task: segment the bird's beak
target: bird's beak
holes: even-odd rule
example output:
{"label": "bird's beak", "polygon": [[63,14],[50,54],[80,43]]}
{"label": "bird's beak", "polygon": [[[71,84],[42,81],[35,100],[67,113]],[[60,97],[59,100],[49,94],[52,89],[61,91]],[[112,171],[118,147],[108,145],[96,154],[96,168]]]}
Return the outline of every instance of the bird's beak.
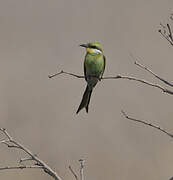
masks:
{"label": "bird's beak", "polygon": [[78,45],[85,48],[88,48],[88,44],[80,44],[82,45]]}

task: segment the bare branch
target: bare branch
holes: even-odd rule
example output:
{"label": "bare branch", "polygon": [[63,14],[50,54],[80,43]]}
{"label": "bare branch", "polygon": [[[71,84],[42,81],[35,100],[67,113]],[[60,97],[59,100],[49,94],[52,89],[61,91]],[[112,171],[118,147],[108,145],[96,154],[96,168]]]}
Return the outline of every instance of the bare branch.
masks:
{"label": "bare branch", "polygon": [[[173,40],[171,28],[169,24],[167,24],[167,28],[163,25],[160,23],[161,26],[163,30],[163,33],[161,29],[158,30],[159,33],[173,46]],[[168,29],[168,33],[167,31]]]}
{"label": "bare branch", "polygon": [[165,130],[159,126],[155,125],[145,121],[137,119],[130,117],[122,110],[123,111],[121,111],[125,118],[129,120],[144,124],[151,127],[156,129],[164,133],[170,137],[173,138],[173,134],[172,134],[166,130]]}
{"label": "bare branch", "polygon": [[12,148],[20,148],[18,146],[14,145],[10,145],[8,141],[1,141],[1,143],[6,145],[7,147]]}
{"label": "bare branch", "polygon": [[0,130],[3,134],[4,132],[4,134],[7,138],[9,141],[13,139],[12,138],[8,133],[5,128],[0,128]]}
{"label": "bare branch", "polygon": [[143,69],[144,69],[150,73],[155,77],[166,84],[172,87],[173,87],[173,84],[162,78],[152,71],[147,67],[143,65],[136,61],[135,60],[135,65],[136,65],[142,68]]}
{"label": "bare branch", "polygon": [[76,77],[77,78],[86,78],[83,76],[77,75],[72,73],[66,72],[62,70],[61,71],[52,75],[47,76],[50,78],[52,78],[61,74],[65,74]]}
{"label": "bare branch", "polygon": [[169,37],[162,32],[160,28],[158,31],[172,46],[173,44],[173,43],[169,38]]}
{"label": "bare branch", "polygon": [[81,159],[79,160],[80,164],[80,180],[84,180],[84,164],[85,160],[83,159]]}
{"label": "bare branch", "polygon": [[[84,164],[85,160],[83,159],[81,159],[79,160],[80,164],[80,170],[79,168],[80,180],[85,180],[84,179]],[[71,166],[69,166],[69,169],[75,178],[77,180],[79,180],[79,179],[77,175],[74,170],[73,170]]]}
{"label": "bare branch", "polygon": [[172,42],[173,42],[173,39],[171,29],[169,24],[167,24],[167,26],[169,33],[169,37]]}
{"label": "bare branch", "polygon": [[21,158],[19,162],[20,163],[24,162],[25,161],[30,161],[35,160],[31,157],[24,157],[26,158]]}
{"label": "bare branch", "polygon": [[[152,83],[142,79],[139,79],[134,77],[126,76],[118,75],[116,76],[103,77],[100,79],[105,80],[118,79],[122,79],[135,81],[151,86],[159,89],[168,94],[173,95],[173,91],[167,89],[157,84]],[[78,78],[85,78],[84,76],[76,75],[76,74],[63,71],[58,72],[60,73],[55,73],[57,74],[50,76],[53,77],[54,77],[61,74],[65,74]]]}
{"label": "bare branch", "polygon": [[37,169],[40,169],[44,167],[40,166],[27,166],[23,165],[21,166],[12,166],[0,167],[0,170],[7,170],[20,169],[35,169],[33,168]]}
{"label": "bare branch", "polygon": [[70,165],[69,168],[69,169],[75,178],[77,180],[78,180],[78,176],[77,175],[74,171]]}
{"label": "bare branch", "polygon": [[[51,176],[56,180],[61,180],[60,176],[58,176],[56,172],[51,169],[47,164],[36,156],[28,149],[18,142],[14,140],[13,139],[6,130],[7,129],[1,128],[0,129],[0,130],[6,137],[8,139],[1,142],[7,145],[7,146],[13,148],[13,147],[17,148],[16,147],[20,149],[26,153],[26,154],[30,156],[30,159],[34,160],[36,166],[27,166],[26,165],[27,168],[31,167],[29,168],[35,167],[33,168],[37,167],[43,169],[44,171],[45,172]],[[24,169],[25,166],[18,166],[17,168],[15,167],[8,168],[6,167],[0,169],[0,170],[5,169],[23,169],[20,167],[23,167]],[[14,145],[10,145],[6,142],[12,143]]]}

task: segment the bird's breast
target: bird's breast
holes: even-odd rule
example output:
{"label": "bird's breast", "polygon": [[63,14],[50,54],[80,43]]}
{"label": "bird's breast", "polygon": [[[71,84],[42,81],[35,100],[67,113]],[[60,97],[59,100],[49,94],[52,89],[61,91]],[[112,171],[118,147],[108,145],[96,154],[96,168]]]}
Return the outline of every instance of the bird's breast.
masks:
{"label": "bird's breast", "polygon": [[85,64],[86,72],[89,76],[90,75],[98,76],[98,78],[103,70],[104,64],[104,60],[102,55],[96,55],[94,56],[88,56],[88,57],[86,56],[85,60]]}

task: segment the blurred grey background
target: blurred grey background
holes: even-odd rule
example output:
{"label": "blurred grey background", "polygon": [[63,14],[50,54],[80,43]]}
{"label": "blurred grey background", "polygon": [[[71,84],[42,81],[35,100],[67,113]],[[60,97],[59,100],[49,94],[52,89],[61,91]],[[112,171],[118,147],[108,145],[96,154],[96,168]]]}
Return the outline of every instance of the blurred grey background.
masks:
{"label": "blurred grey background", "polygon": [[[120,114],[121,108],[133,117],[147,120],[173,132],[173,124],[172,97],[163,93],[157,89],[137,83],[124,80],[105,80],[98,84],[93,93],[88,115],[83,109],[77,116],[75,113],[81,100],[86,84],[84,80],[63,75],[52,79],[48,79],[49,74],[55,73],[61,69],[78,74],[83,74],[83,63],[85,52],[78,44],[96,40],[102,43],[107,60],[105,76],[121,74],[134,76],[158,83],[151,75],[134,65],[134,61],[129,54],[131,53],[140,58],[140,62],[149,67],[155,72],[168,80],[172,81],[173,49],[168,43],[158,32],[160,22],[165,23],[170,22],[169,17],[172,12],[173,2],[169,0],[87,0],[75,0],[71,1],[63,0],[0,0],[0,127],[7,128],[10,134],[39,156],[43,160],[56,170],[63,179],[74,179],[68,168],[69,164],[77,171],[79,167],[78,159],[86,158],[85,175],[86,179],[103,180],[108,179],[127,180],[168,180],[173,174],[173,144],[172,139],[156,130],[127,120]],[[0,171],[0,179],[11,180],[29,180],[33,179],[46,180],[52,178],[38,170]],[[7,149],[4,145],[0,145],[0,167],[8,165],[17,165],[17,161],[24,156],[19,151]]]}

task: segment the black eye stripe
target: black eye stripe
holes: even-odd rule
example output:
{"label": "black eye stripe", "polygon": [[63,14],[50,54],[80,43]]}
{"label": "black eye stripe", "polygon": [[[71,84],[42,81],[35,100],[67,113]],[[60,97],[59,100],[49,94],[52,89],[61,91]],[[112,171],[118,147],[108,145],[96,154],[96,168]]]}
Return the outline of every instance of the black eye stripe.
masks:
{"label": "black eye stripe", "polygon": [[93,45],[89,47],[95,49],[96,49],[100,50],[101,49]]}
{"label": "black eye stripe", "polygon": [[95,46],[91,46],[91,48],[97,49],[97,47]]}

